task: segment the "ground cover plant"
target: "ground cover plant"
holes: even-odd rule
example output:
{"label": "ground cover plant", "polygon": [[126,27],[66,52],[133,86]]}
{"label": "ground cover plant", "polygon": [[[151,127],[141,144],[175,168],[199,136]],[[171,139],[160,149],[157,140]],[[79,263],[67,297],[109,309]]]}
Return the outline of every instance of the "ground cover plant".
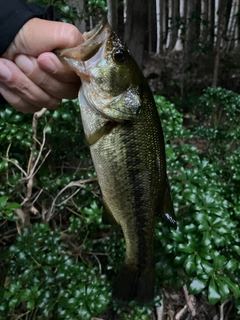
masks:
{"label": "ground cover plant", "polygon": [[[97,316],[103,319],[151,319],[161,307],[167,292],[178,292],[183,287],[198,300],[203,299],[213,306],[231,304],[232,319],[236,319],[240,311],[239,299],[240,295],[239,284],[240,280],[239,259],[240,250],[239,227],[239,198],[238,191],[240,175],[239,162],[239,131],[236,120],[239,95],[220,88],[215,89],[209,88],[199,97],[198,107],[203,109],[201,124],[187,129],[183,126],[183,116],[174,105],[161,96],[155,97],[165,136],[168,167],[178,224],[177,230],[170,230],[162,221],[158,221],[156,233],[156,297],[153,305],[142,307],[133,303],[127,306],[117,304],[111,300],[111,287],[124,256],[124,241],[120,229],[103,225],[101,221],[101,197],[88,149],[85,143],[77,101],[64,101],[59,109],[53,112],[44,110],[32,116],[19,113],[6,104],[0,113],[0,209],[0,241],[1,245],[0,310],[2,319],[90,319]],[[214,120],[216,108],[221,109],[221,117],[216,124]],[[165,317],[170,319],[169,310],[165,310]],[[207,144],[207,148],[200,147],[199,142]]]}

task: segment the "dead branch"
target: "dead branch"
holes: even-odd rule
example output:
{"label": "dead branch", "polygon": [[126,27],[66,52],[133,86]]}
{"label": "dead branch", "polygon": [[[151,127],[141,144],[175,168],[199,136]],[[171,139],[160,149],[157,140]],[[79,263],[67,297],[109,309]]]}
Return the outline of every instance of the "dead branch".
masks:
{"label": "dead branch", "polygon": [[185,306],[176,314],[175,319],[176,320],[180,320],[188,310],[188,309],[187,305],[183,305]]}
{"label": "dead branch", "polygon": [[159,320],[163,320],[164,314],[164,312],[163,299],[161,301],[161,306],[157,307],[156,308],[156,316],[157,318],[155,319]]}
{"label": "dead branch", "polygon": [[26,196],[23,202],[23,205],[29,201],[32,195],[33,183],[34,183],[35,169],[40,159],[45,143],[45,128],[43,131],[43,137],[42,142],[40,145],[40,149],[37,157],[34,153],[34,151],[37,150],[37,135],[38,121],[41,116],[45,113],[47,109],[43,108],[38,112],[34,113],[32,124],[33,132],[33,143],[31,149],[31,154],[29,159],[28,168],[27,173],[28,171],[28,177],[27,175],[26,180],[28,180],[27,185],[27,191]]}
{"label": "dead branch", "polygon": [[70,196],[61,203],[66,203],[66,201],[68,201],[75,195],[83,188],[85,188],[85,184],[89,182],[95,181],[95,179],[94,179],[90,178],[92,179],[82,180],[73,181],[68,184],[62,189],[59,192],[55,198],[53,199],[51,207],[48,212],[47,215],[46,220],[48,221],[53,218],[55,206],[56,206],[56,202],[60,195],[67,189],[73,187],[78,187],[77,191],[76,191]]}
{"label": "dead branch", "polygon": [[186,301],[188,307],[191,312],[192,316],[195,317],[196,315],[196,299],[194,295],[190,295],[188,294],[188,290],[186,285],[184,285],[183,288],[184,293]]}
{"label": "dead branch", "polygon": [[229,301],[229,299],[226,300],[221,304],[220,309],[220,319],[218,320],[224,320],[224,307]]}

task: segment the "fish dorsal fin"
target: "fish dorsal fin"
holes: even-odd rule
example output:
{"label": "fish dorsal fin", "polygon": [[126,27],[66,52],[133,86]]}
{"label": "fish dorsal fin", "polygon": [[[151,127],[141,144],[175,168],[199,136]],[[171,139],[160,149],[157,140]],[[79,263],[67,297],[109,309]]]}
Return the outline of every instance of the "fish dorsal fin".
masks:
{"label": "fish dorsal fin", "polygon": [[118,224],[113,215],[106,202],[103,197],[103,205],[102,222],[103,224],[112,225],[118,225]]}

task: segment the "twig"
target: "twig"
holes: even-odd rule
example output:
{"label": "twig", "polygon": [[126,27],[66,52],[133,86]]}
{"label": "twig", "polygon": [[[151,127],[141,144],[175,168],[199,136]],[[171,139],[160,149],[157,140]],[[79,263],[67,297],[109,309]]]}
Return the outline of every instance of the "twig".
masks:
{"label": "twig", "polygon": [[53,216],[53,213],[56,202],[59,196],[67,189],[71,187],[79,187],[77,192],[73,192],[75,193],[69,197],[68,196],[68,200],[72,198],[75,194],[81,190],[81,188],[85,188],[85,183],[91,182],[95,180],[96,179],[89,179],[85,180],[81,180],[73,181],[68,184],[62,189],[59,192],[55,198],[53,199],[51,208],[49,210],[47,215],[47,219],[45,220],[49,221]]}
{"label": "twig", "polygon": [[28,176],[27,172],[23,169],[14,161],[8,158],[3,158],[3,160],[7,160],[6,161],[11,163],[17,167],[23,174],[26,178]]}
{"label": "twig", "polygon": [[188,307],[191,312],[191,313],[193,317],[196,316],[196,309],[195,307],[196,303],[196,299],[194,295],[189,295],[188,292],[186,284],[185,286],[184,284],[183,289],[184,293],[187,304]]}
{"label": "twig", "polygon": [[185,306],[176,314],[175,319],[176,320],[180,320],[183,316],[188,310],[188,309],[187,305],[183,305]]}
{"label": "twig", "polygon": [[66,203],[67,202],[78,193],[81,189],[81,187],[79,188],[73,193],[68,197],[62,201],[62,202],[57,205],[60,206]]}
{"label": "twig", "polygon": [[[29,169],[29,179],[31,179],[35,174],[35,170],[38,163],[42,154],[44,146],[45,146],[46,136],[45,127],[43,130],[43,135],[42,142],[40,145],[40,149],[37,157],[35,160],[35,156],[33,156],[30,158]],[[38,119],[40,118],[40,112],[39,110],[39,113],[35,113],[33,117],[33,124],[32,124],[34,135],[33,133],[33,138],[34,142],[33,143],[32,150],[36,150],[37,132]],[[42,116],[46,110],[45,108],[41,110],[41,111],[44,110],[43,114],[42,112],[41,115]],[[50,152],[49,150],[48,155]]]}
{"label": "twig", "polygon": [[161,301],[161,306],[157,307],[156,308],[156,314],[157,318],[155,319],[159,320],[163,320],[164,313],[163,298]]}
{"label": "twig", "polygon": [[220,319],[218,320],[224,320],[224,307],[229,301],[229,299],[226,300],[221,304],[220,309]]}
{"label": "twig", "polygon": [[[27,169],[28,174],[26,178],[24,178],[28,181],[27,184],[27,192],[24,200],[22,204],[23,205],[27,204],[29,201],[32,195],[32,191],[34,182],[34,178],[37,172],[49,154],[50,150],[48,151],[40,165],[38,169],[36,171],[36,168],[38,164],[44,148],[46,139],[46,134],[45,129],[44,127],[43,132],[42,143],[39,143],[37,139],[37,135],[38,121],[43,115],[47,110],[45,107],[38,112],[34,113],[32,124],[33,132],[33,143],[31,149],[31,154],[29,160],[28,167],[28,171]],[[37,149],[37,141],[40,145],[40,149],[36,158],[33,152]],[[37,211],[33,208],[32,212],[36,212]]]}

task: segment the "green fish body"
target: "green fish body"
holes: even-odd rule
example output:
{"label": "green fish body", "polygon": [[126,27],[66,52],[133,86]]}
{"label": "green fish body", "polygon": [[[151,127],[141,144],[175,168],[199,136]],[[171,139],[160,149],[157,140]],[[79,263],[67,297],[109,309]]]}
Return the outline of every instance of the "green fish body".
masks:
{"label": "green fish body", "polygon": [[151,301],[154,295],[154,237],[156,220],[157,216],[164,216],[175,226],[174,214],[169,184],[166,172],[166,165],[164,139],[162,129],[153,96],[145,78],[125,45],[111,29],[107,22],[84,34],[86,40],[83,44],[76,48],[61,51],[61,58],[74,70],[78,73],[82,80],[79,96],[79,100],[82,119],[86,139],[90,147],[91,154],[97,175],[103,198],[103,222],[112,224],[116,223],[121,226],[126,244],[126,256],[122,267],[114,285],[113,294],[114,298],[127,301],[134,300],[143,303]]}

